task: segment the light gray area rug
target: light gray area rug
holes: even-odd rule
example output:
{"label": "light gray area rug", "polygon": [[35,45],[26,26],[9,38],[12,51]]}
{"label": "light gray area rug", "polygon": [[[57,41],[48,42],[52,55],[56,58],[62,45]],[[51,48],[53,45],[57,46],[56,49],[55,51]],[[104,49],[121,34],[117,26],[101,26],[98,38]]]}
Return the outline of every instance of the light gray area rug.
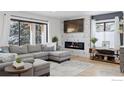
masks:
{"label": "light gray area rug", "polygon": [[80,73],[88,68],[91,68],[89,67],[93,66],[93,64],[79,61],[66,61],[62,63],[61,64],[50,61],[50,76],[78,76]]}

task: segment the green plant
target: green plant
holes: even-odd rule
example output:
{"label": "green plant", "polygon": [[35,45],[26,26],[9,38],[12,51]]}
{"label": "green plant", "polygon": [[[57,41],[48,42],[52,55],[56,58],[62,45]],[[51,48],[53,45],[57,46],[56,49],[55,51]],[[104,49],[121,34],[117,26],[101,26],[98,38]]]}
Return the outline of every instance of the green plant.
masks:
{"label": "green plant", "polygon": [[17,56],[16,61],[17,63],[21,63],[21,59],[18,57]]}
{"label": "green plant", "polygon": [[59,37],[55,36],[52,38],[52,42],[58,42],[58,38]]}
{"label": "green plant", "polygon": [[94,37],[92,38],[91,39],[92,44],[93,42],[93,44],[95,48],[95,43],[99,40],[95,37]]}

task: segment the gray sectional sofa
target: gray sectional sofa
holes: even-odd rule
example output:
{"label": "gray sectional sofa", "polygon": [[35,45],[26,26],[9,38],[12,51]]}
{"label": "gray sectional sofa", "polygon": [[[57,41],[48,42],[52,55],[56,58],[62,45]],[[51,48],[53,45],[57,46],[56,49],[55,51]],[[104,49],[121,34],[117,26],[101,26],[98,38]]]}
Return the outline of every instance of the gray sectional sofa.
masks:
{"label": "gray sectional sofa", "polygon": [[[14,56],[18,55],[19,58],[24,62],[28,62],[33,64],[33,70],[32,69],[27,72],[22,74],[22,75],[27,76],[27,75],[40,76],[44,74],[49,74],[50,70],[50,64],[46,61],[44,60],[52,60],[59,63],[64,62],[62,61],[70,59],[70,55],[71,56],[69,51],[57,51],[53,49],[55,49],[54,46],[49,47],[45,45],[41,44],[37,44],[39,45],[25,45],[19,46],[15,45],[11,45],[8,47],[2,47],[2,52],[5,52],[2,54],[1,52],[1,55],[10,55],[11,56],[12,54],[12,57],[8,57],[4,56],[6,58],[2,58],[3,59],[5,59],[3,63],[1,59],[1,56],[0,57],[0,76],[2,75],[4,76],[9,75],[9,76],[13,74],[8,75],[10,74],[4,72],[4,67],[12,64],[12,63],[15,59],[14,57],[13,59],[13,54]],[[33,71],[33,75],[32,72],[32,70]]]}
{"label": "gray sectional sofa", "polygon": [[37,45],[25,45],[21,46],[11,45],[9,47],[9,52],[12,53],[17,53],[20,58],[24,61],[32,61],[32,59],[36,59],[49,60],[53,60],[59,63],[65,60],[70,59],[70,52],[68,51],[56,51],[54,50],[54,46],[49,47],[45,45],[39,44]]}

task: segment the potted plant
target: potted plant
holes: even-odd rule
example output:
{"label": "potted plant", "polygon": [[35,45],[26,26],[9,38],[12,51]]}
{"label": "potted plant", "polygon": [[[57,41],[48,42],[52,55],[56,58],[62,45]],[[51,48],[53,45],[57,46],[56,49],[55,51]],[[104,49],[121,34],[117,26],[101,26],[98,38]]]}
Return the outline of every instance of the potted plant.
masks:
{"label": "potted plant", "polygon": [[52,38],[52,42],[56,43],[57,47],[58,45],[58,38],[59,37],[55,36]]}
{"label": "potted plant", "polygon": [[21,60],[18,56],[16,59],[16,63],[21,63]]}
{"label": "potted plant", "polygon": [[95,49],[95,43],[99,40],[95,37],[94,37],[92,38],[91,39],[92,44],[93,42],[93,46]]}

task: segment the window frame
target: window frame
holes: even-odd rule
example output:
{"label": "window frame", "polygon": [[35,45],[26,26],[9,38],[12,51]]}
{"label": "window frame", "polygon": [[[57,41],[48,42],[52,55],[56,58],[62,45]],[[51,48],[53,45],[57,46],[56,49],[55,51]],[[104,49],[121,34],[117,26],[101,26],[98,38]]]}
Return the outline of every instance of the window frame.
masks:
{"label": "window frame", "polygon": [[[43,25],[46,25],[46,42],[48,42],[48,23],[43,23],[31,21],[23,20],[10,18],[12,19],[9,20],[14,21],[18,21],[19,22],[19,43],[18,41],[19,47],[21,45],[20,38],[21,35],[20,34],[21,33],[20,28],[20,23],[23,22],[31,23]],[[36,39],[36,38],[35,37],[35,39]],[[42,44],[42,41],[41,42]]]}
{"label": "window frame", "polygon": [[[106,22],[100,22],[96,23],[96,25],[99,24],[103,24],[104,26],[104,30],[102,31],[97,31],[96,29],[96,32],[104,32],[108,32],[108,31],[106,31],[106,24],[109,23],[115,23],[115,21],[110,21]],[[112,31],[109,31],[109,33],[110,32]]]}

